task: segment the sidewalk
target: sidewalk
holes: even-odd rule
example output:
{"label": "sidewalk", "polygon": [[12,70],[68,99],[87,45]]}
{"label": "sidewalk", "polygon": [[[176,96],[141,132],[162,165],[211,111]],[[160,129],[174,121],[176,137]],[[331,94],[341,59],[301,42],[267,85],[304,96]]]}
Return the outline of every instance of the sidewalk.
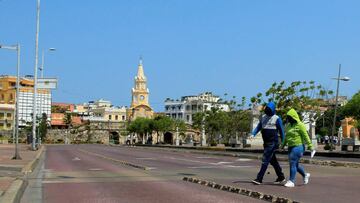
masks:
{"label": "sidewalk", "polygon": [[37,159],[43,150],[43,147],[36,151],[32,151],[29,145],[19,144],[19,153],[22,160],[11,160],[15,153],[15,144],[0,144],[0,202],[8,202],[14,201],[21,196],[21,190],[25,188],[26,183],[23,179],[25,174],[31,172],[35,165]]}

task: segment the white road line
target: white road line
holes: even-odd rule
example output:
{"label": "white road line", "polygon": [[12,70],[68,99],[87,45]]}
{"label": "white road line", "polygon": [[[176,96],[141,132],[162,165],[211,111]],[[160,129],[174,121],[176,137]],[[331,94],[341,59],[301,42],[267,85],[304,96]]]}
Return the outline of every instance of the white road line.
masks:
{"label": "white road line", "polygon": [[155,158],[147,157],[142,158],[140,157],[141,158],[137,158],[135,159],[142,160],[157,160]]}
{"label": "white road line", "polygon": [[91,168],[87,170],[91,171],[102,171],[104,169],[98,168]]}
{"label": "white road line", "polygon": [[216,163],[208,163],[214,165],[218,165],[231,164],[235,162],[218,162]]}
{"label": "white road line", "polygon": [[202,159],[215,159],[217,158],[211,157],[197,157],[195,158]]}
{"label": "white road line", "polygon": [[188,167],[186,168],[195,169],[206,169],[215,168],[219,168],[216,166],[197,166],[193,167]]}
{"label": "white road line", "polygon": [[77,157],[76,157],[71,160],[73,161],[80,161],[81,159]]}
{"label": "white road line", "polygon": [[251,161],[253,159],[241,158],[239,159],[235,160],[237,161]]}
{"label": "white road line", "polygon": [[256,167],[254,166],[249,166],[247,165],[243,166],[239,166],[229,165],[225,165],[222,167],[231,168],[245,168]]}

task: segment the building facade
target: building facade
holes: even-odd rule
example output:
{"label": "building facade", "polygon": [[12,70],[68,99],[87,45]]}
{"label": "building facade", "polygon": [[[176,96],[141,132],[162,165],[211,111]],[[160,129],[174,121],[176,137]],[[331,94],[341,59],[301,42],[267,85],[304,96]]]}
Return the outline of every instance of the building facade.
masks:
{"label": "building facade", "polygon": [[169,98],[165,100],[165,114],[170,117],[174,119],[179,119],[184,121],[189,124],[192,124],[193,120],[193,116],[198,112],[203,112],[209,110],[213,108],[217,108],[223,111],[229,111],[229,106],[226,104],[219,101],[221,101],[219,96],[214,95],[210,92],[206,92],[200,94],[196,96],[184,96],[179,99],[175,100]]}
{"label": "building facade", "polygon": [[0,104],[0,130],[12,130],[14,126],[13,127],[14,123],[15,107],[15,105],[11,104],[10,104]]}
{"label": "building facade", "polygon": [[149,103],[149,90],[147,87],[147,79],[144,73],[143,65],[141,59],[138,66],[138,72],[136,77],[135,78],[135,84],[131,91],[132,97],[132,99],[130,107],[128,110],[128,118],[129,120],[133,120],[139,117],[152,118],[154,113]]}
{"label": "building facade", "polygon": [[[26,123],[32,122],[33,106],[33,96],[34,80],[30,77],[25,77],[20,79],[19,100],[19,126],[24,126],[28,124]],[[16,98],[16,76],[0,76],[0,104],[10,104],[14,105]],[[50,89],[38,89],[37,92],[36,102],[37,104],[37,108],[36,112],[40,118],[43,113],[46,113],[49,121],[51,120],[51,103],[52,97]]]}

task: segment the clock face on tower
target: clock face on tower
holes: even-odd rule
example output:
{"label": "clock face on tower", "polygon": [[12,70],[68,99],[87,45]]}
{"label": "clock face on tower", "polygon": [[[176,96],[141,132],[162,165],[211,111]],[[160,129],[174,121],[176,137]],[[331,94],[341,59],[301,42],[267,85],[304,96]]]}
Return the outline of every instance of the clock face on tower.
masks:
{"label": "clock face on tower", "polygon": [[140,99],[142,102],[145,98],[143,95],[140,95]]}

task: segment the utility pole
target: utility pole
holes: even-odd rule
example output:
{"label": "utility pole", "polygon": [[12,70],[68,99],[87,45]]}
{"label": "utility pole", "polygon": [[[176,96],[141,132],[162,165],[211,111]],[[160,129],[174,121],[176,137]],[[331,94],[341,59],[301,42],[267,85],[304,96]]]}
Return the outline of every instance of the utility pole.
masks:
{"label": "utility pole", "polygon": [[13,137],[15,140],[15,154],[13,158],[12,159],[20,160],[21,158],[19,152],[18,144],[19,126],[19,97],[20,81],[19,83],[20,77],[20,44],[18,44],[14,46],[6,46],[0,45],[0,49],[2,48],[12,50],[16,50],[17,52],[17,74],[16,85],[15,112],[15,118],[14,120],[15,126],[13,126],[14,130],[13,131]]}
{"label": "utility pole", "polygon": [[340,80],[345,81],[349,81],[350,79],[351,78],[347,77],[340,78],[341,70],[341,64],[339,64],[338,77],[336,78],[331,78],[337,80],[337,87],[335,100],[334,115],[333,122],[332,131],[330,139],[330,151],[334,150],[333,149],[333,137],[335,133],[336,124],[336,120],[337,110],[338,102],[339,86]]}
{"label": "utility pole", "polygon": [[37,8],[36,23],[36,27],[35,46],[35,58],[34,77],[33,104],[33,117],[32,136],[32,150],[36,150],[36,129],[37,111],[37,104],[36,100],[37,96],[37,78],[38,60],[38,46],[39,30],[40,22],[39,24],[40,12],[40,0],[37,0]]}

